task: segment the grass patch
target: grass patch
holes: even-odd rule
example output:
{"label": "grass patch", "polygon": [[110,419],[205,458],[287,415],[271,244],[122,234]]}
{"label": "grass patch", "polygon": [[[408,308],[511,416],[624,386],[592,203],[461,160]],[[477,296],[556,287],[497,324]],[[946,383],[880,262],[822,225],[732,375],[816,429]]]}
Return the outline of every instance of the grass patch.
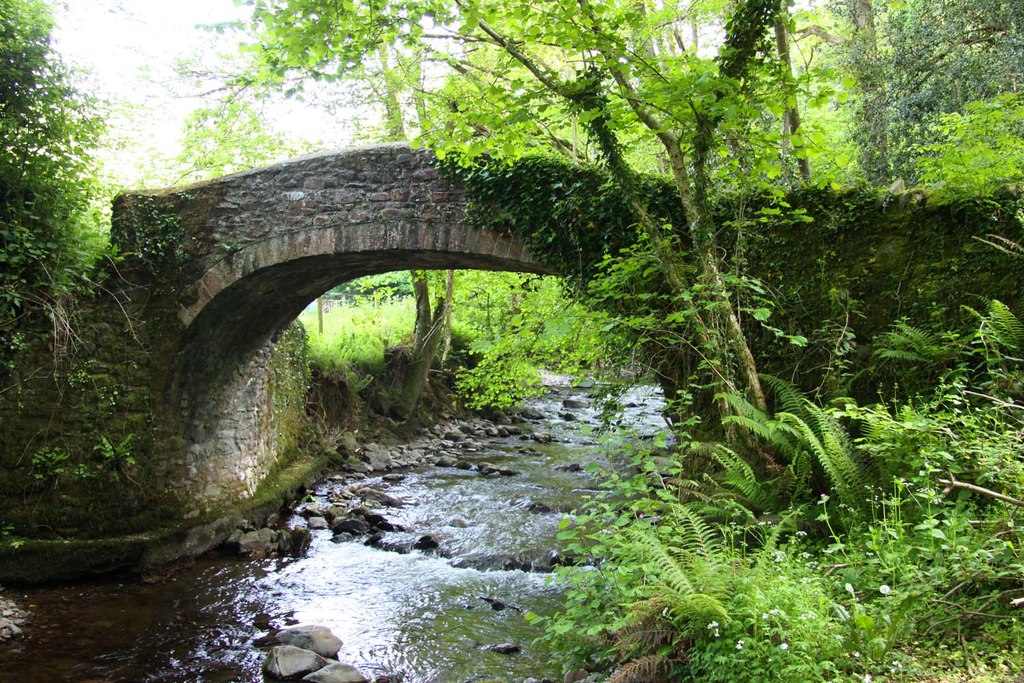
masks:
{"label": "grass patch", "polygon": [[326,300],[322,332],[315,302],[299,316],[300,323],[305,327],[309,340],[308,354],[311,366],[329,376],[337,376],[341,373],[354,374],[360,377],[382,373],[384,366],[384,348],[410,341],[415,320],[412,300],[407,298],[376,301],[357,298],[349,301]]}

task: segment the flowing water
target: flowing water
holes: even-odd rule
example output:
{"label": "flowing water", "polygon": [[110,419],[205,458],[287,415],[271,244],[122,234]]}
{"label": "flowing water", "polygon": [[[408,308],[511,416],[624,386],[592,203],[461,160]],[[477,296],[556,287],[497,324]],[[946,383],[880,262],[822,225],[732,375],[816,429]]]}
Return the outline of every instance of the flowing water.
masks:
{"label": "flowing water", "polygon": [[[0,645],[0,681],[103,683],[136,681],[218,683],[263,681],[261,665],[267,649],[266,637],[275,630],[298,622],[328,625],[344,642],[338,659],[357,666],[370,678],[398,673],[405,683],[480,681],[522,682],[529,677],[560,679],[560,665],[534,642],[540,629],[523,618],[524,612],[549,613],[559,602],[559,590],[539,568],[551,565],[559,521],[595,484],[584,468],[599,458],[597,409],[576,404],[568,411],[562,401],[582,394],[564,387],[532,401],[529,407],[543,417],[523,426],[523,435],[484,438],[461,457],[515,471],[514,475],[485,477],[476,471],[454,467],[421,467],[385,477],[371,476],[362,482],[401,500],[404,505],[383,510],[388,520],[406,530],[387,533],[377,548],[360,541],[333,542],[330,530],[314,531],[309,551],[300,558],[253,560],[212,553],[160,582],[102,580],[59,587],[7,592],[30,611],[30,623],[22,639]],[[627,396],[626,423],[648,435],[660,429],[660,397],[650,388],[638,388]],[[440,544],[435,550],[398,552],[426,534]],[[329,479],[318,486],[313,495],[322,501],[345,482]],[[515,644],[519,651],[505,655],[484,648],[501,644]]]}

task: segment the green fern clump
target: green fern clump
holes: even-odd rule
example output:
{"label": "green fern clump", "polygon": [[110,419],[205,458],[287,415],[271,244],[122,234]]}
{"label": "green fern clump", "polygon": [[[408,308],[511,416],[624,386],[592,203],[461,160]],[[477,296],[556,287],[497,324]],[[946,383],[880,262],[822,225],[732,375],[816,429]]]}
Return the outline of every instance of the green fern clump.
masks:
{"label": "green fern clump", "polygon": [[862,507],[865,487],[874,480],[869,470],[858,456],[848,435],[838,419],[836,411],[820,407],[799,393],[792,385],[777,378],[765,377],[764,382],[774,391],[780,410],[773,415],[757,409],[737,394],[723,395],[737,413],[724,421],[739,426],[762,441],[782,457],[785,472],[765,489],[767,482],[755,484],[752,471],[744,472],[737,456],[719,455],[717,459],[724,471],[723,484],[734,488],[756,504],[775,505],[764,510],[777,511],[812,492],[835,494],[848,508]]}

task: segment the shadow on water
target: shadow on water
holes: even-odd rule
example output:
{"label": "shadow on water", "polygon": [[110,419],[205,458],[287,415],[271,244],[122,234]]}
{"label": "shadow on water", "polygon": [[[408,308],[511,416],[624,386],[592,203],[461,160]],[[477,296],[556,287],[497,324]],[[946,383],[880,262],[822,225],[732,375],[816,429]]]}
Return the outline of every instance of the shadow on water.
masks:
{"label": "shadow on water", "polygon": [[[600,456],[592,431],[597,425],[597,409],[578,399],[568,415],[563,400],[581,395],[565,388],[533,401],[530,407],[541,417],[525,427],[535,436],[484,437],[464,457],[474,463],[488,462],[510,471],[504,476],[482,476],[479,471],[454,467],[426,467],[401,472],[405,476],[369,477],[360,484],[383,490],[401,505],[380,510],[401,530],[387,533],[374,548],[357,539],[332,543],[330,531],[315,531],[308,554],[298,559],[250,560],[213,554],[201,558],[166,580],[152,583],[107,580],[9,593],[30,610],[30,623],[22,639],[0,646],[0,681],[107,683],[135,681],[216,683],[264,681],[261,666],[267,647],[264,638],[277,629],[298,623],[326,624],[344,643],[338,659],[358,666],[368,677],[401,672],[405,683],[480,681],[522,681],[529,677],[560,678],[560,666],[534,641],[540,631],[523,618],[524,611],[551,612],[559,602],[559,592],[542,570],[551,567],[559,521],[595,484],[584,468]],[[627,413],[630,423],[649,433],[659,427],[660,397],[648,388],[638,388]],[[427,551],[409,550],[412,541],[425,535],[433,537],[439,547]],[[344,482],[324,481],[313,494],[325,501]],[[518,646],[518,652],[503,655],[484,648],[508,642]]]}

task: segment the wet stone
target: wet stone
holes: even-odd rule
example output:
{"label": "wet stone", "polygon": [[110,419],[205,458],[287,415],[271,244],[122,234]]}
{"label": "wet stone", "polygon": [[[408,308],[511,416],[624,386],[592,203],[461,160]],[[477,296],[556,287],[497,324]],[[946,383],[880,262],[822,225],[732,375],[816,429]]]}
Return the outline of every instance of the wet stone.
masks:
{"label": "wet stone", "polygon": [[314,683],[368,683],[369,679],[353,666],[341,663],[331,663],[319,670],[305,676],[302,680]]}
{"label": "wet stone", "polygon": [[326,659],[317,653],[290,645],[282,645],[272,648],[264,663],[264,671],[271,676],[281,679],[294,679],[321,669],[329,663]]}
{"label": "wet stone", "polygon": [[517,645],[510,643],[502,643],[500,644],[486,646],[482,648],[485,651],[494,652],[500,654],[514,654],[520,652],[521,648]]}
{"label": "wet stone", "polygon": [[438,539],[432,535],[424,535],[418,539],[413,545],[413,548],[419,550],[430,550],[437,549],[440,545]]}
{"label": "wet stone", "polygon": [[313,624],[311,625],[303,625],[287,628],[277,633],[275,637],[279,644],[293,646],[314,652],[326,658],[331,658],[336,656],[343,643],[327,626]]}

